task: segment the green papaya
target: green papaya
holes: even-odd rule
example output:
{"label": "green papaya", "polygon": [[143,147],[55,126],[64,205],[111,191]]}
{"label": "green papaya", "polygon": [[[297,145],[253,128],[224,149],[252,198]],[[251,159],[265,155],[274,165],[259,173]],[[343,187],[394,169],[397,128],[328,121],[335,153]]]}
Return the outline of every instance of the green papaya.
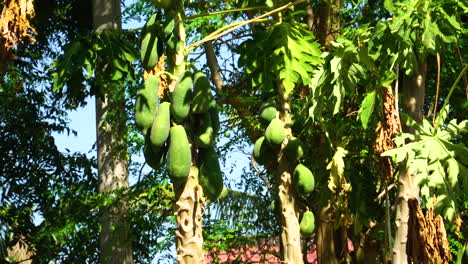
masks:
{"label": "green papaya", "polygon": [[149,141],[145,140],[144,151],[144,157],[146,161],[147,164],[155,170],[159,169],[164,162],[165,160],[167,149],[164,145],[159,149],[154,149],[151,145]]}
{"label": "green papaya", "polygon": [[143,67],[146,71],[152,70],[157,64],[160,56],[163,52],[163,40],[159,36],[161,35],[162,27],[157,19],[157,15],[155,12],[149,19],[142,30],[140,48],[140,54]]}
{"label": "green papaya", "polygon": [[315,180],[313,175],[311,171],[304,165],[300,163],[295,168],[293,174],[293,180],[295,188],[296,191],[302,194],[309,194],[314,190],[315,186]]}
{"label": "green papaya", "polygon": [[157,149],[163,146],[169,136],[170,126],[170,102],[162,102],[159,106],[157,111],[151,128],[150,139],[151,144],[154,149]]}
{"label": "green papaya", "polygon": [[278,118],[274,118],[270,123],[267,128],[265,132],[265,137],[268,143],[274,145],[279,145],[284,141],[285,135],[284,126],[284,122]]}
{"label": "green papaya", "polygon": [[152,0],[155,4],[165,9],[173,9],[177,1],[171,0]]}
{"label": "green papaya", "polygon": [[315,218],[313,212],[312,212],[308,210],[303,215],[302,219],[300,223],[300,228],[301,234],[303,234],[305,236],[310,236],[314,233],[315,229]]}
{"label": "green papaya", "polygon": [[261,137],[255,142],[253,154],[255,161],[261,165],[267,165],[273,161],[275,160],[275,151],[269,146],[265,140],[265,137]]}
{"label": "green papaya", "polygon": [[149,75],[145,81],[144,88],[139,91],[137,95],[136,101],[135,120],[137,128],[141,130],[145,136],[148,129],[152,125],[159,101],[157,93],[160,81],[159,78],[154,75]]}
{"label": "green papaya", "polygon": [[216,106],[209,108],[209,113],[211,116],[211,121],[214,132],[214,133],[215,138],[217,133],[218,133],[220,129],[220,125],[219,114],[218,110]]}
{"label": "green papaya", "polygon": [[288,143],[284,150],[288,159],[292,161],[296,161],[302,158],[304,155],[306,149],[305,146],[301,140],[297,138],[293,137],[288,141]]}
{"label": "green papaya", "polygon": [[259,113],[259,117],[263,120],[269,122],[270,122],[275,118],[277,113],[276,104],[274,101],[270,101],[261,105]]}
{"label": "green papaya", "polygon": [[199,182],[203,189],[205,196],[211,201],[215,201],[223,191],[223,178],[222,173],[220,167],[218,156],[213,146],[205,149],[199,149],[198,157],[199,165]]}
{"label": "green papaya", "polygon": [[210,84],[208,79],[204,73],[199,71],[194,74],[193,80],[194,78],[194,91],[192,107],[192,113],[203,114],[209,112],[210,107],[216,104],[211,92]]}
{"label": "green papaya", "polygon": [[214,129],[213,128],[210,114],[204,114],[200,120],[200,125],[198,129],[197,130],[194,140],[198,147],[205,148],[207,148],[213,145],[215,141]]}
{"label": "green papaya", "polygon": [[171,108],[172,114],[176,122],[181,123],[189,114],[190,110],[190,106],[192,102],[192,89],[193,81],[191,72],[187,71],[181,75],[174,89],[172,96],[172,101]]}
{"label": "green papaya", "polygon": [[190,171],[191,163],[191,151],[186,132],[183,126],[179,125],[176,125],[170,128],[170,136],[168,153],[167,162],[167,167],[169,175],[174,181],[181,180],[185,180],[188,176]]}

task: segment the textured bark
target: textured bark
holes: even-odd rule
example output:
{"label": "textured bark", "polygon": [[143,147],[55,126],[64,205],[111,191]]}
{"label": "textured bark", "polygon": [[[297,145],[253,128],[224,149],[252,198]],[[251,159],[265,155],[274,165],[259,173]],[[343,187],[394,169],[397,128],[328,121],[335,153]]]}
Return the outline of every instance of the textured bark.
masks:
{"label": "textured bark", "polygon": [[[296,205],[296,201],[292,184],[291,165],[283,154],[283,151],[286,146],[288,141],[286,139],[282,144],[278,159],[278,169],[276,177],[276,181],[278,189],[278,195],[280,203],[280,218],[281,232],[280,236],[281,248],[281,261],[290,264],[303,264],[303,258],[301,248],[301,238],[299,222],[298,218],[299,214]],[[279,83],[279,95],[286,100],[281,100],[282,118],[285,125],[285,133],[287,139],[292,136],[291,127],[291,120],[289,100],[284,95],[284,87]]]}
{"label": "textured bark", "polygon": [[338,260],[336,256],[336,252],[334,240],[334,223],[332,219],[332,213],[330,209],[330,205],[322,209],[319,216],[319,221],[317,233],[317,252],[319,263],[324,264],[338,264]]}
{"label": "textured bark", "polygon": [[411,198],[408,202],[410,210],[408,242],[406,251],[408,255],[408,263],[435,264],[449,263],[452,258],[449,248],[447,236],[442,217],[440,215],[434,216],[433,208],[423,213],[422,209],[420,208],[417,199]]}
{"label": "textured bark", "polygon": [[198,182],[198,169],[192,166],[186,184],[181,186],[176,186],[176,196],[177,200],[175,208],[175,212],[177,225],[176,236],[177,259],[180,264],[195,264],[204,263],[203,241],[202,232],[202,221],[205,209],[204,204],[205,200],[203,196],[202,188]]}
{"label": "textured bark", "polygon": [[[414,173],[409,170],[406,165],[406,162],[399,165],[398,194],[396,208],[396,230],[392,261],[393,264],[407,264],[407,258],[406,249],[408,233],[408,222],[409,214],[408,199],[412,198],[419,199],[419,188],[416,183]],[[403,110],[415,120],[416,122],[421,123],[423,119],[423,109],[425,89],[425,79],[427,68],[426,61],[420,63],[412,76],[404,76],[402,81],[403,103]],[[403,131],[409,133],[414,133],[414,131],[407,127],[403,126]]]}
{"label": "textured bark", "polygon": [[[108,193],[118,189],[128,187],[128,172],[127,147],[125,142],[126,130],[125,102],[123,95],[116,96],[119,91],[123,93],[120,89],[112,89],[102,100],[96,96],[96,116],[97,148],[99,183],[98,189],[99,193]],[[102,230],[100,236],[100,263],[108,263],[129,264],[133,262],[132,255],[131,241],[129,237],[128,208],[126,202],[122,200],[115,204],[103,209],[101,213],[100,221],[102,226]],[[116,0],[95,0],[93,3],[93,22],[95,31],[99,32],[110,29],[121,29],[121,21],[120,1]],[[113,117],[112,120],[105,120],[111,113]],[[96,74],[99,74],[99,68]]]}

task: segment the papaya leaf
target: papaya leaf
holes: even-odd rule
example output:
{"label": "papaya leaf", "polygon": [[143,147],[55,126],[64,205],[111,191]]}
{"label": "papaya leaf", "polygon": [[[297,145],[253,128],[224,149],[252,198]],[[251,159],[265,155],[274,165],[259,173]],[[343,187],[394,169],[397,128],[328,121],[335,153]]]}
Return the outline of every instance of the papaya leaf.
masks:
{"label": "papaya leaf", "polygon": [[[406,140],[410,138],[407,134],[403,134],[395,139],[397,148],[384,152],[381,156],[387,156],[394,157],[397,163],[406,161],[407,167],[416,173],[416,182],[420,186],[422,203],[427,208],[431,208],[434,202],[433,197],[436,197],[434,208],[437,212],[442,214],[448,221],[453,221],[458,215],[459,210],[456,207],[456,200],[467,190],[466,185],[468,185],[468,171],[465,166],[468,164],[468,150],[466,146],[461,143],[457,143],[463,134],[467,132],[466,126],[467,120],[462,121],[458,124],[453,119],[448,125],[441,125],[436,131],[430,122],[426,120],[421,124],[417,124],[408,118],[407,124],[416,130],[416,134],[412,136],[412,142],[406,144]],[[445,114],[441,113],[439,118],[446,119]],[[460,186],[464,187],[463,192],[460,192]],[[448,113],[448,107],[442,110]]]}
{"label": "papaya leaf", "polygon": [[376,89],[374,89],[374,90],[368,93],[362,102],[359,110],[358,117],[359,118],[364,129],[367,129],[367,125],[371,116],[372,113],[375,107],[376,95]]}

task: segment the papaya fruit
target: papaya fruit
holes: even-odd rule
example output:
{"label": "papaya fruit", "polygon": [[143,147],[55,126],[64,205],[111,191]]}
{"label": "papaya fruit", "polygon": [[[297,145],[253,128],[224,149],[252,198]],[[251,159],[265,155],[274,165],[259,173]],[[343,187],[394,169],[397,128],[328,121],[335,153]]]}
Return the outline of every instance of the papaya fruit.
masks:
{"label": "papaya fruit", "polygon": [[203,189],[205,196],[211,201],[215,201],[219,197],[223,190],[223,178],[222,173],[220,168],[219,159],[214,147],[209,147],[211,148],[200,149],[198,154],[199,168],[199,182]]}
{"label": "papaya fruit", "polygon": [[267,165],[273,161],[275,160],[275,151],[269,146],[265,140],[265,137],[260,137],[255,143],[254,148],[253,155],[256,162],[261,165]]}
{"label": "papaya fruit", "polygon": [[259,113],[259,117],[263,120],[269,122],[270,122],[275,118],[277,113],[276,104],[274,101],[269,101],[261,105]]}
{"label": "papaya fruit", "polygon": [[167,162],[167,167],[169,175],[174,181],[181,180],[185,180],[188,176],[190,171],[191,163],[191,159],[192,159],[190,146],[188,140],[187,135],[183,126],[179,125],[176,125],[170,128],[170,136],[168,153]]}
{"label": "papaya fruit", "polygon": [[208,79],[204,73],[199,71],[194,74],[193,78],[194,82],[194,90],[192,106],[192,112],[199,114],[204,114],[208,112],[210,108],[216,104],[211,92],[210,84]]}
{"label": "papaya fruit", "polygon": [[166,141],[169,136],[170,126],[170,102],[162,102],[158,107],[154,119],[153,123],[151,128],[150,139],[151,144],[154,149],[158,149],[162,147]]}
{"label": "papaya fruit", "polygon": [[302,194],[309,194],[314,190],[315,186],[315,180],[313,175],[311,171],[304,165],[300,163],[295,168],[293,174],[293,181],[295,188],[296,191]]}
{"label": "papaya fruit", "polygon": [[268,143],[274,145],[279,145],[284,141],[285,135],[284,126],[284,122],[278,118],[274,118],[270,123],[267,128],[265,132],[265,137]]}
{"label": "papaya fruit", "polygon": [[216,106],[209,108],[209,113],[211,117],[211,121],[214,133],[215,138],[220,129],[220,125],[219,114],[218,110]]}
{"label": "papaya fruit", "polygon": [[305,236],[310,236],[314,233],[315,229],[315,218],[313,212],[312,212],[308,210],[305,212],[304,213],[300,223],[300,232]]}
{"label": "papaya fruit", "polygon": [[180,76],[178,81],[174,89],[172,96],[171,111],[175,121],[179,123],[183,121],[189,114],[190,110],[190,106],[192,102],[192,88],[193,82],[192,75],[190,71],[186,71]]}
{"label": "papaya fruit", "polygon": [[200,125],[198,129],[197,130],[194,140],[198,147],[205,148],[207,148],[213,145],[215,141],[215,138],[214,129],[212,125],[211,116],[210,114],[204,114],[200,120]]}
{"label": "papaya fruit", "polygon": [[154,13],[148,20],[142,30],[141,36],[140,49],[140,54],[143,68],[147,71],[151,70],[156,66],[160,56],[163,52],[163,41],[160,37],[162,31],[162,27],[157,19],[157,13]]}
{"label": "papaya fruit", "polygon": [[137,95],[136,102],[135,117],[135,121],[137,128],[141,130],[145,136],[149,127],[151,127],[157,108],[158,103],[159,105],[159,99],[157,93],[160,81],[159,78],[154,75],[149,75],[145,81],[144,88],[139,91]]}
{"label": "papaya fruit", "polygon": [[304,155],[306,149],[304,144],[300,139],[293,137],[289,140],[289,141],[287,145],[284,150],[288,159],[291,161],[296,161],[302,158]]}
{"label": "papaya fruit", "polygon": [[167,149],[167,147],[163,146],[160,148],[155,150],[151,145],[151,143],[147,140],[145,140],[144,151],[144,157],[146,162],[149,166],[155,170],[159,169],[160,168],[163,163],[164,165]]}
{"label": "papaya fruit", "polygon": [[171,0],[150,0],[160,7],[164,8],[165,9],[173,9],[177,1]]}

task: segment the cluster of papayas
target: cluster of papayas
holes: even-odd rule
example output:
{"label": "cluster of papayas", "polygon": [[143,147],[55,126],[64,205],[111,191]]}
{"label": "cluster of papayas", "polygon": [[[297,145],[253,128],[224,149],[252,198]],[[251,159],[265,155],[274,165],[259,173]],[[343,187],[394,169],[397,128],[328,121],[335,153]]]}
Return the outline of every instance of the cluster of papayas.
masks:
{"label": "cluster of papayas", "polygon": [[279,147],[285,139],[284,122],[277,117],[276,105],[274,101],[269,101],[261,105],[259,112],[259,116],[261,121],[269,122],[269,124],[265,131],[265,135],[261,137],[255,142],[253,154],[255,161],[261,165],[267,165],[276,159],[276,152],[279,148]]}
{"label": "cluster of papayas", "polygon": [[[168,174],[174,184],[183,183],[189,175],[192,164],[192,149],[191,144],[198,147],[199,182],[209,200],[216,200],[223,190],[223,179],[217,155],[215,149],[215,138],[220,126],[218,113],[215,100],[211,93],[211,88],[208,80],[204,74],[200,72],[193,74],[188,70],[180,76],[172,94],[167,96],[170,101],[158,100],[159,77],[150,74],[145,82],[145,87],[138,93],[135,118],[137,126],[145,135],[144,157],[146,161],[152,168],[159,169],[165,163]],[[188,136],[184,125],[192,128]]]}

